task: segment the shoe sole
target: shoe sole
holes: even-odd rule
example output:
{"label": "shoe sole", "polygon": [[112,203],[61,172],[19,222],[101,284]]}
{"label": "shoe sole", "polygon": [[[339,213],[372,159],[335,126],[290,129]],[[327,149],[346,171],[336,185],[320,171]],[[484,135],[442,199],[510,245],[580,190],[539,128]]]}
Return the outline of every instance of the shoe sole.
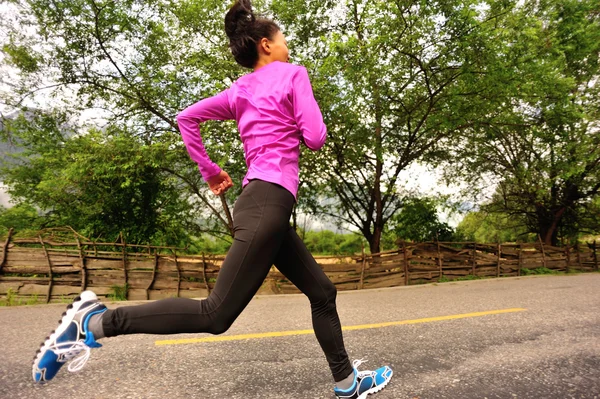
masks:
{"label": "shoe sole", "polygon": [[393,370],[390,369],[389,378],[386,379],[383,383],[364,392],[360,395],[359,395],[357,399],[366,399],[369,394],[376,393],[382,390],[388,384],[391,379],[393,375]]}
{"label": "shoe sole", "polygon": [[[98,299],[95,293],[91,291],[84,291],[67,307],[67,311],[63,312],[62,317],[57,328],[48,336],[37,351],[32,364],[32,376],[35,383],[43,383],[49,381],[45,379],[45,373],[38,368],[39,362],[48,349],[50,351],[50,346],[57,338],[59,336],[65,332],[67,327],[72,321],[75,315],[81,307],[81,305],[87,302]],[[40,381],[36,380],[36,374],[42,374]]]}

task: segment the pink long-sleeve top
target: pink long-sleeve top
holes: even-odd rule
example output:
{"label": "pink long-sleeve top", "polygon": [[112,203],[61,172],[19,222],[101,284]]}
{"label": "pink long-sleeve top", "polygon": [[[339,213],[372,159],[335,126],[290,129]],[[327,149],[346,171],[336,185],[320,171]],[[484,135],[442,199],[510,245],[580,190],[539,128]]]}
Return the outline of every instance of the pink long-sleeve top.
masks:
{"label": "pink long-sleeve top", "polygon": [[242,186],[247,185],[251,179],[259,179],[281,185],[297,197],[299,170],[298,162],[301,142],[314,151],[319,150],[324,144],[327,132],[320,109],[315,100],[307,72],[304,67],[282,62],[272,62],[253,72],[239,78],[231,87],[213,97],[204,99],[183,110],[177,117],[178,125],[190,157],[198,164],[201,175],[206,180],[220,173],[221,168],[209,158],[203,145],[200,133],[199,124],[207,120],[236,120],[244,148],[247,171]]}

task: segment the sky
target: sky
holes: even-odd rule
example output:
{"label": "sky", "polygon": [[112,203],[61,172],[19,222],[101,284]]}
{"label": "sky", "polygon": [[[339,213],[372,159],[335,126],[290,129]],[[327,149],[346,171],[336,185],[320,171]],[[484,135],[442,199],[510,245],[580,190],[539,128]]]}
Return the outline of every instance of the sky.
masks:
{"label": "sky", "polygon": [[10,202],[10,197],[6,192],[6,188],[4,185],[0,185],[0,206],[7,208],[11,207],[12,205]]}

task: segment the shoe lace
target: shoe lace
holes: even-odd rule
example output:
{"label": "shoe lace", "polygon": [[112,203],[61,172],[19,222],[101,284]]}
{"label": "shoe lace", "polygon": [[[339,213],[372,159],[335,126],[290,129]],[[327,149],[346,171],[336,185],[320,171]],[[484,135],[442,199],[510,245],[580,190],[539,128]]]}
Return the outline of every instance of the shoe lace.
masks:
{"label": "shoe lace", "polygon": [[358,371],[358,367],[362,364],[368,362],[368,360],[362,359],[355,359],[353,362],[353,368],[357,370],[357,377],[359,378],[363,378],[369,376],[375,378],[377,372],[369,370],[362,371]]}
{"label": "shoe lace", "polygon": [[[82,369],[88,361],[92,349],[80,339],[79,341],[58,343],[54,346],[53,351],[59,358],[62,354],[64,360],[67,361],[73,359],[68,366],[68,370],[71,372],[76,372]],[[80,354],[81,353],[80,357],[75,357]]]}

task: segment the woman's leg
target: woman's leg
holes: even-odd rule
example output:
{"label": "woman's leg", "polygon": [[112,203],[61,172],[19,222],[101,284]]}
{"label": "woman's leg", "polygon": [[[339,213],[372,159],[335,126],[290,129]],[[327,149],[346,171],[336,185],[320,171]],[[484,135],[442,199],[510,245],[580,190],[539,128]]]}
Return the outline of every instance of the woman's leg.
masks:
{"label": "woman's leg", "polygon": [[106,311],[102,318],[102,326],[106,337],[126,334],[144,333],[155,334],[196,333],[203,332],[217,334],[225,332],[247,305],[260,287],[273,264],[289,225],[289,219],[294,201],[292,194],[278,185],[258,180],[254,180],[245,187],[234,208],[234,241],[220,270],[214,289],[206,299],[201,301],[182,298],[171,298],[136,306],[128,306]]}
{"label": "woman's leg", "polygon": [[335,303],[337,291],[335,287],[319,266],[302,241],[291,227],[288,228],[275,260],[276,267],[309,298],[311,306],[313,327],[318,341],[325,354],[335,381],[342,381],[354,371],[344,347],[341,325],[337,312]]}

